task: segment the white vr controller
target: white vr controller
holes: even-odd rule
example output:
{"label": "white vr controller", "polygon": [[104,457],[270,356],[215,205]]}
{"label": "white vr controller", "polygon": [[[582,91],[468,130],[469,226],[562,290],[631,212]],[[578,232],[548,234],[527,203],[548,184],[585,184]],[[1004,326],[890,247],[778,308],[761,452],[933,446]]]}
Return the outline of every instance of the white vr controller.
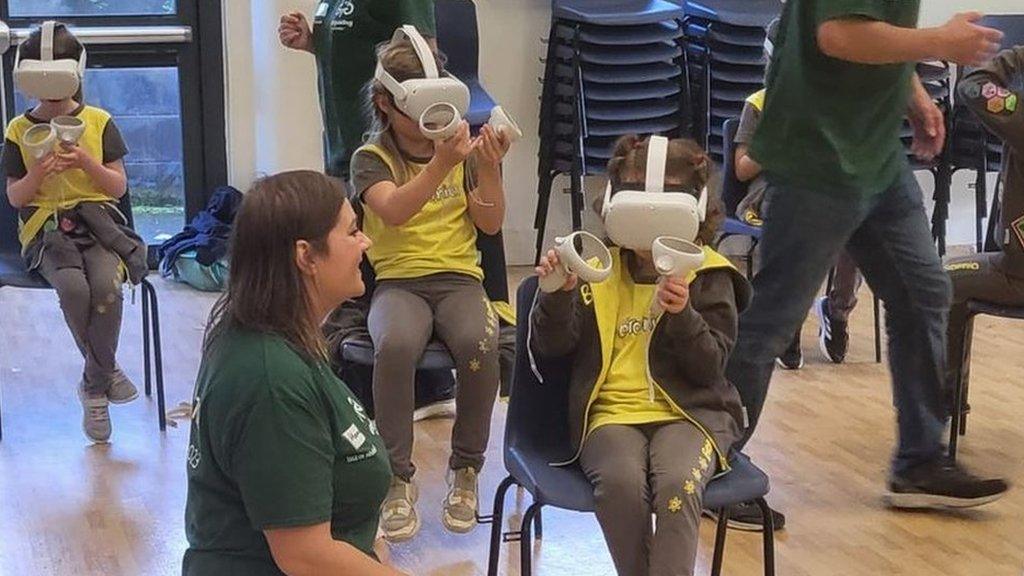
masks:
{"label": "white vr controller", "polygon": [[[679,238],[666,236],[662,236],[655,239],[652,245],[652,257],[656,270],[662,278],[675,278],[684,279],[697,270],[703,265],[706,258],[703,248],[693,242]],[[652,303],[651,310],[653,315],[658,315],[663,309],[656,298]]]}
{"label": "white vr controller", "polygon": [[[603,242],[594,235],[584,231],[579,231],[564,237],[556,237],[554,249],[558,256],[560,264],[556,266],[553,272],[541,278],[539,284],[541,291],[548,293],[556,292],[563,287],[571,274],[575,274],[584,281],[590,283],[599,283],[608,278],[612,270],[612,257],[610,252]],[[588,262],[595,257],[600,261],[601,266],[597,268]],[[579,245],[577,249],[577,240]]]}
{"label": "white vr controller", "polygon": [[495,106],[492,110],[488,124],[499,134],[504,134],[510,144],[514,143],[522,138],[523,134],[518,125],[506,111],[500,106]]}
{"label": "white vr controller", "polygon": [[76,145],[80,140],[86,128],[85,123],[79,118],[72,116],[60,116],[55,118],[49,123],[37,124],[26,131],[22,139],[22,145],[32,159],[38,162],[55,149],[58,143],[70,146]]}

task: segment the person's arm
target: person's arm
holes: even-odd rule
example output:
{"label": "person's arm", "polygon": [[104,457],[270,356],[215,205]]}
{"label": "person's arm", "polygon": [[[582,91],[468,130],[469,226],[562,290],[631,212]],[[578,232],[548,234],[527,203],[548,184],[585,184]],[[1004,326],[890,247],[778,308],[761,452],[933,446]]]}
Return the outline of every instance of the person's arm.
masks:
{"label": "person's arm", "polygon": [[760,121],[760,111],[751,100],[759,96],[755,93],[744,105],[734,139],[735,151],[734,161],[736,177],[740,182],[749,182],[759,176],[762,170],[762,166],[749,156],[749,145],[753,139]]}
{"label": "person's arm", "polygon": [[279,39],[282,45],[293,50],[302,51],[314,54],[313,32],[304,14],[300,12],[292,12],[281,17],[278,30],[279,34]]}
{"label": "person's arm", "polygon": [[1001,52],[995,59],[982,67],[968,72],[957,87],[958,102],[962,102],[971,109],[987,128],[1002,139],[1009,146],[1020,152],[1024,152],[1024,91],[1018,89],[1024,85],[1024,46],[1018,46],[1012,49]]}
{"label": "person's arm", "polygon": [[738,330],[738,313],[734,286],[729,271],[711,271],[700,275],[689,287],[689,304],[679,314],[667,314],[663,319],[666,345],[670,348],[662,348],[663,353],[672,353],[679,371],[689,383],[699,386],[713,386],[724,378],[726,364],[736,339]]}
{"label": "person's arm", "polygon": [[[579,312],[576,300],[579,296],[578,279],[575,274],[570,274],[561,288],[553,293],[546,293],[538,289],[534,308],[529,312],[530,336],[528,344],[537,356],[546,358],[566,356],[574,351],[579,340],[580,324]],[[536,271],[540,279],[552,273],[556,267],[560,265],[557,254],[553,249],[542,257]]]}
{"label": "person's arm", "polygon": [[854,14],[833,18],[824,18],[817,31],[818,48],[827,56],[855,63],[876,65],[912,62],[933,59],[947,60],[964,65],[975,65],[990,58],[998,49],[1003,33],[974,24],[983,17],[979,12],[959,13],[945,24],[938,27],[921,29],[901,27],[871,18],[873,14]]}
{"label": "person's arm", "polygon": [[27,206],[38,193],[43,182],[46,178],[57,174],[60,170],[60,163],[58,157],[51,153],[28,169],[21,178],[7,177],[7,194],[9,203],[15,208],[19,209]]}
{"label": "person's arm", "polygon": [[735,156],[736,177],[741,182],[750,182],[759,176],[762,172],[762,166],[748,155],[749,146],[745,145],[740,145],[736,147]]}
{"label": "person's arm", "polygon": [[272,556],[279,569],[289,576],[317,576],[323,574],[350,574],[364,576],[400,576],[404,573],[379,562],[347,543],[334,540],[331,535],[330,522],[326,522],[315,525],[290,528],[269,529],[264,531]]}
{"label": "person's arm", "polygon": [[418,213],[434,195],[451,170],[471,153],[475,144],[469,135],[468,124],[464,120],[457,134],[447,140],[435,143],[435,154],[424,169],[418,175],[402,186],[398,186],[392,181],[381,181],[367,188],[362,195],[363,201],[389,226],[401,226]]}
{"label": "person's arm", "polygon": [[123,159],[118,159],[105,164],[89,154],[79,144],[69,148],[61,148],[58,152],[59,171],[70,169],[80,169],[84,171],[93,183],[112,199],[120,199],[127,191],[127,179]]}
{"label": "person's arm", "polygon": [[486,234],[493,235],[499,232],[503,224],[505,213],[505,198],[501,172],[501,162],[510,146],[507,138],[498,134],[486,124],[482,127],[477,148],[477,159],[475,163],[477,188],[469,192],[468,209],[470,217],[476,227]]}
{"label": "person's arm", "polygon": [[919,77],[915,72],[912,76],[912,93],[908,111],[908,117],[914,132],[911,151],[917,158],[929,162],[941,153],[946,141],[946,133],[945,116],[924,87]]}

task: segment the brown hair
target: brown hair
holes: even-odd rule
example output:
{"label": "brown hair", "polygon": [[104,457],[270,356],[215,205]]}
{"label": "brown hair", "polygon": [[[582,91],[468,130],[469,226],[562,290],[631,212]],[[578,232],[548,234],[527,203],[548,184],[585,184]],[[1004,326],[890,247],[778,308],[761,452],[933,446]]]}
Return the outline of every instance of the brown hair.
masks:
{"label": "brown hair", "polygon": [[311,359],[327,359],[326,346],[318,323],[313,316],[312,306],[303,277],[295,262],[296,241],[308,241],[315,251],[322,254],[328,250],[327,237],[336,224],[346,197],[341,181],[313,171],[292,171],[270,176],[257,181],[245,196],[236,218],[231,241],[230,272],[227,290],[214,307],[208,322],[204,348],[229,329],[236,328],[279,335]]}
{"label": "brown hair", "polygon": [[[669,140],[666,168],[666,181],[681,183],[692,195],[699,195],[704,188],[708,187],[708,201],[706,217],[698,232],[698,239],[706,245],[712,244],[719,227],[724,219],[724,212],[716,186],[710,181],[713,170],[712,162],[702,148],[693,139],[677,139]],[[642,183],[646,174],[649,139],[636,135],[625,135],[616,142],[612,157],[608,164],[607,172],[612,188],[613,195],[621,189],[623,183]],[[600,198],[594,208],[600,213]]]}
{"label": "brown hair", "polygon": [[[85,48],[65,23],[56,22],[54,29],[54,51],[53,56],[55,60],[68,59],[77,61]],[[41,60],[42,30],[42,24],[38,27],[33,29],[21,46],[21,58],[26,59]],[[72,97],[77,103],[82,103],[83,97],[83,88],[80,84],[78,92]]]}
{"label": "brown hair", "polygon": [[[376,50],[377,62],[399,82],[411,79],[425,78],[425,72],[413,44],[407,37],[397,38],[379,44]],[[372,78],[364,87],[364,98],[366,113],[372,120],[368,138],[378,137],[380,145],[396,160],[400,160],[403,156],[391,131],[387,116],[377,103],[379,98],[386,98],[394,107],[394,98],[382,83]],[[435,49],[433,53],[440,76],[448,75],[444,68],[448,58],[441,52]],[[395,174],[396,185],[400,186],[406,183],[407,176],[403,162],[396,162],[400,174]]]}

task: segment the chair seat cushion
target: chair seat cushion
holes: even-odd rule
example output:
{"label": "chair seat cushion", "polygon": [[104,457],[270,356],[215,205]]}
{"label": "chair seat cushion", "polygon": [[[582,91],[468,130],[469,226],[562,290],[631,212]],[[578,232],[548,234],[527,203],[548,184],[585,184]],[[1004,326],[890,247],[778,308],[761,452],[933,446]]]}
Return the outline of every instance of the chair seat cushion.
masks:
{"label": "chair seat cushion", "polygon": [[723,224],[721,230],[722,233],[728,235],[737,235],[746,236],[754,238],[760,238],[762,233],[762,228],[750,225],[734,218],[727,218]]}
{"label": "chair seat cushion", "polygon": [[526,451],[517,446],[512,446],[505,449],[505,465],[510,475],[539,502],[549,506],[581,512],[594,512],[593,488],[577,462],[567,466],[553,466],[549,463],[568,459],[565,454],[556,454],[552,451],[537,451],[532,447]]}
{"label": "chair seat cushion", "polygon": [[680,5],[660,0],[562,0],[555,3],[553,12],[557,18],[580,22],[612,26],[646,24],[681,18],[685,15],[683,9]]}
{"label": "chair seat cushion", "polygon": [[730,462],[732,468],[729,473],[710,482],[705,490],[704,501],[705,508],[712,509],[718,509],[746,502],[767,495],[770,490],[770,484],[767,475],[753,464],[745,454],[734,454]]}
{"label": "chair seat cushion", "polygon": [[5,253],[0,255],[0,287],[10,287],[36,289],[50,289],[49,284],[37,273],[28,271],[20,254],[13,254]]}
{"label": "chair seat cushion", "polygon": [[[372,341],[368,335],[359,335],[346,338],[342,345],[342,356],[345,361],[368,366],[374,366],[374,349]],[[417,366],[421,370],[450,370],[455,368],[455,363],[445,345],[438,340],[432,340],[427,346]]]}
{"label": "chair seat cushion", "polygon": [[472,128],[476,129],[482,126],[488,122],[490,117],[491,111],[496,104],[493,99],[479,83],[479,78],[470,78],[462,79],[470,89],[470,106],[466,116],[466,120]]}

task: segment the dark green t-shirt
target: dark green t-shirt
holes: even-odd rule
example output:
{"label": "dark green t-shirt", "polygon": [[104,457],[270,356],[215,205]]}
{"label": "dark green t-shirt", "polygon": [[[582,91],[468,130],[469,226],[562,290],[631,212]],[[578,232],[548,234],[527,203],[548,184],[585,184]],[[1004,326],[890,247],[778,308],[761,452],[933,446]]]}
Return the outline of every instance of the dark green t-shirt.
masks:
{"label": "dark green t-shirt", "polygon": [[321,0],[316,4],[313,29],[324,130],[324,139],[327,174],[348,179],[350,157],[361,144],[370,122],[364,110],[363,87],[372,79],[376,65],[376,45],[390,39],[397,28],[405,24],[412,24],[424,35],[433,37],[436,33],[434,16],[434,0]]}
{"label": "dark green t-shirt", "polygon": [[187,461],[188,491],[186,510],[186,535],[190,545],[184,556],[184,576],[280,575],[262,530],[330,523],[332,536],[371,554],[379,519],[379,508],[392,478],[386,450],[376,428],[350,390],[321,362],[307,361],[284,340],[272,335],[232,329],[219,337],[205,354],[197,381]]}
{"label": "dark green t-shirt", "polygon": [[751,155],[764,166],[768,174],[797,185],[819,189],[825,193],[873,195],[895,183],[906,161],[899,134],[909,101],[913,64],[862,65],[831,58],[820,51],[817,42],[817,29],[824,22],[840,18],[861,18],[886,22],[899,27],[912,28],[917,26],[920,0],[788,0],[770,74],[763,120],[751,148]]}

